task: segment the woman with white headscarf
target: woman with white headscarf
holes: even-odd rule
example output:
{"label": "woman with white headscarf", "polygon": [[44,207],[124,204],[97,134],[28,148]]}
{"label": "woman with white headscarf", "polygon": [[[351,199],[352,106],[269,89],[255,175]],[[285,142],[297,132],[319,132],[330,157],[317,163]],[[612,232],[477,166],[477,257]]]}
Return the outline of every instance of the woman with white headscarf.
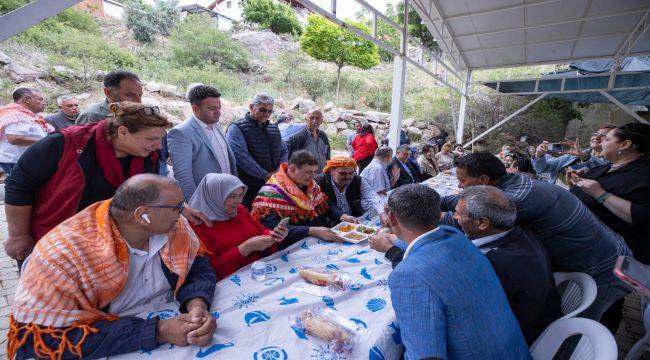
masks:
{"label": "woman with white headscarf", "polygon": [[252,217],[246,208],[241,204],[247,188],[237,177],[227,174],[218,174],[210,173],[203,178],[189,202],[191,207],[200,211],[212,222],[212,228],[205,225],[192,226],[204,247],[219,280],[223,279],[239,269],[276,251],[276,244],[282,241],[287,233],[286,227],[269,230]]}

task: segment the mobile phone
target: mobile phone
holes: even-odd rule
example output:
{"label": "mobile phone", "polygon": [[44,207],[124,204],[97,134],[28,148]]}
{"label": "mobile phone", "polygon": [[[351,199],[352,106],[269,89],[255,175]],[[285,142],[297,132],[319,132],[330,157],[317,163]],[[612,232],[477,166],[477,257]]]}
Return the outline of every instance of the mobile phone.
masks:
{"label": "mobile phone", "polygon": [[281,219],[277,226],[278,227],[286,227],[288,225],[290,218],[288,217],[284,217],[286,218]]}
{"label": "mobile phone", "polygon": [[548,152],[554,155],[558,155],[564,152],[570,151],[570,147],[564,144],[560,143],[548,143],[547,148]]}
{"label": "mobile phone", "polygon": [[616,276],[626,283],[630,285],[645,296],[650,297],[650,268],[647,266],[628,256],[619,256],[613,271]]}

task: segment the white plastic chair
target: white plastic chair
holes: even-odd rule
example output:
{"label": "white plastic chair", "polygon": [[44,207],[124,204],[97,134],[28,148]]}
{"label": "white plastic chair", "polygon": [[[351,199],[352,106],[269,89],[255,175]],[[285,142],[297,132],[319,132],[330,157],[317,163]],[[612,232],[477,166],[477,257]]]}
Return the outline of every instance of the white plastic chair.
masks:
{"label": "white plastic chair", "polygon": [[[576,272],[571,273],[559,272],[554,273],[555,284],[560,293],[561,301],[561,307],[564,315],[561,319],[573,318],[588,308],[595,300],[597,293],[597,286],[594,280],[588,274]],[[566,283],[565,288],[560,286]]]}
{"label": "white plastic chair", "polygon": [[650,351],[650,304],[647,297],[641,294],[639,294],[641,298],[641,310],[644,327],[646,334],[631,347],[624,360],[636,360],[640,358],[646,352]]}
{"label": "white plastic chair", "polygon": [[566,319],[560,319],[552,323],[533,344],[530,349],[533,360],[551,360],[555,355],[564,341],[570,337],[576,335],[582,335],[569,360],[616,360],[618,356],[618,351],[616,342],[613,336],[604,326],[597,322],[586,318],[568,318]]}

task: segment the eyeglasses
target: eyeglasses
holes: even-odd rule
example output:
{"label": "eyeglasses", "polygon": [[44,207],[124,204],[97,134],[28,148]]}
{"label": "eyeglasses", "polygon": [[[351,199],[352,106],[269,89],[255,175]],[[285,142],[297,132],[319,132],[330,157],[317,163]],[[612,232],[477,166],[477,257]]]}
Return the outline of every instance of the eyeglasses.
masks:
{"label": "eyeglasses", "polygon": [[182,213],[184,209],[184,205],[185,205],[184,201],[182,201],[178,204],[174,205],[147,205],[147,207],[154,208],[166,208],[178,210],[179,213]]}
{"label": "eyeglasses", "polygon": [[121,116],[129,115],[133,115],[139,113],[139,112],[143,113],[147,116],[151,116],[155,115],[160,116],[160,110],[158,106],[146,106],[141,108],[134,111],[122,113]]}

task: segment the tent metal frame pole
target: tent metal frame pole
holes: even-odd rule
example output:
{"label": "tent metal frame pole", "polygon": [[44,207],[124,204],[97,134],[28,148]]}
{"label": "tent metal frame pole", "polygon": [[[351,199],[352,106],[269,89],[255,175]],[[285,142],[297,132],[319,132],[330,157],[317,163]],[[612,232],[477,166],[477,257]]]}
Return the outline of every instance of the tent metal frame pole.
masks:
{"label": "tent metal frame pole", "polygon": [[[404,25],[401,31],[401,40],[400,44],[401,54],[394,58],[394,70],[392,87],[391,110],[391,117],[389,127],[389,134],[388,138],[390,147],[396,152],[399,143],[403,112],[403,106],[405,89],[406,75],[406,52],[408,44],[408,11],[404,11]],[[409,0],[404,0],[405,9],[408,9],[408,4]]]}
{"label": "tent metal frame pole", "polygon": [[613,96],[607,92],[602,90],[598,92],[608,99],[618,107],[632,117],[640,122],[647,124],[648,124],[648,121],[643,118]]}
{"label": "tent metal frame pole", "polygon": [[482,133],[467,143],[463,145],[466,148],[481,139],[494,130],[498,128],[516,116],[523,112],[536,103],[541,100],[549,94],[547,93],[542,93],[542,94],[510,115],[505,118]]}
{"label": "tent metal frame pole", "polygon": [[[404,54],[404,60],[433,77],[439,82],[459,93],[461,92],[459,88],[438,76],[424,65],[419,64],[419,62],[408,57],[406,50],[400,51],[389,44],[372,36],[372,35],[358,29],[348,24],[344,21],[317,5],[312,0],[295,0],[311,11],[326,18],[340,27],[345,29],[373,43],[383,49],[398,57]],[[428,54],[439,61],[441,65],[445,67],[452,74],[460,79],[460,75],[448,65],[442,61],[440,57],[434,54]],[[406,43],[412,42],[417,43],[417,40],[412,39],[407,33]],[[380,14],[382,13],[369,6],[370,11]],[[354,0],[362,4],[362,0]]]}
{"label": "tent metal frame pole", "polygon": [[457,127],[456,132],[456,143],[462,144],[464,131],[466,114],[468,99],[468,94],[470,90],[471,83],[472,71],[467,69],[466,79],[462,86],[462,91],[459,110]]}
{"label": "tent metal frame pole", "polygon": [[54,16],[70,7],[74,6],[82,0],[35,0],[0,17],[0,41],[3,41],[29,28],[50,17]]}

